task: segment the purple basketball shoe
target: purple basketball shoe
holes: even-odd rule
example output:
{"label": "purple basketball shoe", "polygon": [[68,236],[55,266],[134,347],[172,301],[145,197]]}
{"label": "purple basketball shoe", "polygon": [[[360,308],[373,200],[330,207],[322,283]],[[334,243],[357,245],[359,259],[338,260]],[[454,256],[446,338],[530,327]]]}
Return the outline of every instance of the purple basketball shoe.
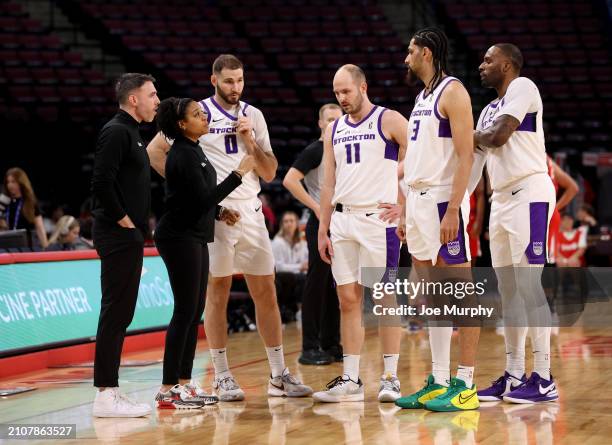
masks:
{"label": "purple basketball shoe", "polygon": [[524,404],[533,403],[554,401],[558,399],[558,394],[552,374],[549,380],[545,380],[536,372],[532,372],[530,378],[520,386],[503,397],[503,401],[514,403],[520,403]]}
{"label": "purple basketball shoe", "polygon": [[497,401],[501,401],[503,397],[520,386],[523,383],[527,381],[526,374],[523,375],[520,380],[505,371],[503,376],[499,377],[497,380],[493,381],[491,386],[485,389],[478,391],[478,400],[484,402]]}

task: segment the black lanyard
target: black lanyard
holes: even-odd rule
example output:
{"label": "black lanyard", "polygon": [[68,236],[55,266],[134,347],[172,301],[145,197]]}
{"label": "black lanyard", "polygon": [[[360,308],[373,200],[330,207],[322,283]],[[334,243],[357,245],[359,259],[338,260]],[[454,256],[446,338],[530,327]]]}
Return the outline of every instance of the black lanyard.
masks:
{"label": "black lanyard", "polygon": [[7,210],[6,215],[6,220],[8,227],[9,225],[9,230],[16,230],[21,214],[21,212],[23,204],[23,200],[21,197],[18,201],[16,212],[13,219],[14,219],[14,224],[11,228],[10,219],[10,206]]}

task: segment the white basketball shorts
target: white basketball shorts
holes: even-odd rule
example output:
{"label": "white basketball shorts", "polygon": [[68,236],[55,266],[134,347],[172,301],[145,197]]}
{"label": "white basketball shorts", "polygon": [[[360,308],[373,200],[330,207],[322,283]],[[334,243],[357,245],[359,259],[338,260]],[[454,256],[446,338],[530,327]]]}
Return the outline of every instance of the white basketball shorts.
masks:
{"label": "white basketball shorts", "polygon": [[[396,224],[387,223],[378,218],[383,209],[349,207],[344,206],[342,212],[335,210],[332,215],[330,226],[331,239],[334,255],[332,259],[332,273],[338,286],[356,282],[370,288],[374,283],[382,280],[385,268],[397,268],[399,261],[400,242],[396,232]],[[366,275],[361,268],[380,268],[380,277],[375,276],[370,269]]]}
{"label": "white basketball shorts", "polygon": [[212,276],[217,277],[230,276],[236,273],[241,273],[253,275],[272,275],[274,271],[274,259],[268,232],[266,228],[261,201],[256,197],[248,200],[230,199],[224,200],[220,205],[240,212],[240,220],[233,226],[229,226],[224,222],[215,220],[215,227],[214,242],[209,244],[210,265],[209,270]]}
{"label": "white basketball shorts", "polygon": [[436,264],[439,255],[448,264],[460,264],[471,261],[467,231],[470,209],[469,198],[467,191],[460,207],[458,237],[443,246],[440,240],[440,224],[447,208],[451,192],[451,186],[427,186],[422,188],[409,186],[406,199],[406,240],[409,253],[418,260],[425,261],[431,260],[432,264]]}
{"label": "white basketball shorts", "polygon": [[546,173],[538,173],[526,177],[499,191],[493,191],[489,226],[490,246],[493,267],[500,267],[519,264],[525,254],[529,264],[545,264],[548,258],[547,238],[549,226],[556,203],[556,196],[552,181]]}

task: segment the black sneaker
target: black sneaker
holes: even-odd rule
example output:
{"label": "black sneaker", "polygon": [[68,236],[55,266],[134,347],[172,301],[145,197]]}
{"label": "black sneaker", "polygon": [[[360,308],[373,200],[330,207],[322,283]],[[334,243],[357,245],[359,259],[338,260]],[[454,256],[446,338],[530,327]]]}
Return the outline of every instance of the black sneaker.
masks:
{"label": "black sneaker", "polygon": [[324,352],[332,358],[334,362],[343,362],[343,351],[342,346],[339,345],[325,350]]}
{"label": "black sneaker", "polygon": [[311,349],[309,350],[304,350],[300,356],[298,360],[300,364],[307,365],[330,365],[334,359],[323,351]]}

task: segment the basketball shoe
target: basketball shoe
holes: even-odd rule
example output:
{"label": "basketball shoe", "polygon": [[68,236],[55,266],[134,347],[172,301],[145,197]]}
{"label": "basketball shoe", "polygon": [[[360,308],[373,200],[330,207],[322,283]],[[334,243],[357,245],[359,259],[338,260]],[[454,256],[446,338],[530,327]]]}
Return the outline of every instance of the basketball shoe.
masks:
{"label": "basketball shoe", "polygon": [[343,402],[359,402],[364,401],[364,387],[362,382],[360,379],[356,382],[348,378],[348,376],[338,376],[326,385],[327,390],[317,392],[313,394],[313,398],[315,401],[332,403]]}
{"label": "basketball shoe", "polygon": [[401,397],[400,382],[397,376],[390,374],[385,375],[381,376],[380,383],[380,387],[378,395],[378,402],[394,402]]}
{"label": "basketball shoe", "polygon": [[504,402],[519,403],[526,404],[531,403],[548,402],[558,400],[558,394],[552,374],[549,381],[543,378],[536,372],[532,372],[530,378],[520,386],[503,397]]}
{"label": "basketball shoe", "polygon": [[475,383],[469,389],[463,380],[453,377],[449,386],[446,392],[436,397],[425,402],[424,407],[430,411],[445,412],[469,410],[477,409],[479,405]]}
{"label": "basketball shoe", "polygon": [[183,386],[177,384],[167,391],[166,392],[158,391],[155,400],[159,409],[201,409],[206,403],[199,397],[195,396]]}
{"label": "basketball shoe", "polygon": [[218,403],[219,399],[216,396],[206,393],[196,380],[191,379],[189,383],[183,385],[184,389],[189,393],[195,398],[199,398],[205,405],[210,405]]}
{"label": "basketball shoe", "polygon": [[245,395],[243,391],[235,380],[232,375],[228,375],[220,378],[216,376],[213,382],[212,388],[213,390],[213,395],[217,396],[220,401],[239,401],[244,400]]}
{"label": "basketball shoe", "polygon": [[520,380],[505,371],[503,376],[499,377],[497,380],[493,381],[491,386],[485,389],[478,391],[478,400],[484,402],[499,401],[503,400],[503,397],[518,387],[527,380],[526,375],[523,375]]}
{"label": "basketball shoe", "polygon": [[425,381],[425,386],[418,391],[408,396],[402,397],[395,401],[396,405],[406,409],[423,409],[425,402],[445,393],[447,391],[447,387],[436,383],[433,375],[431,373]]}
{"label": "basketball shoe", "polygon": [[268,396],[279,397],[285,396],[288,397],[303,397],[310,396],[313,392],[312,388],[304,384],[291,374],[287,368],[285,368],[281,376],[270,378],[268,386]]}

